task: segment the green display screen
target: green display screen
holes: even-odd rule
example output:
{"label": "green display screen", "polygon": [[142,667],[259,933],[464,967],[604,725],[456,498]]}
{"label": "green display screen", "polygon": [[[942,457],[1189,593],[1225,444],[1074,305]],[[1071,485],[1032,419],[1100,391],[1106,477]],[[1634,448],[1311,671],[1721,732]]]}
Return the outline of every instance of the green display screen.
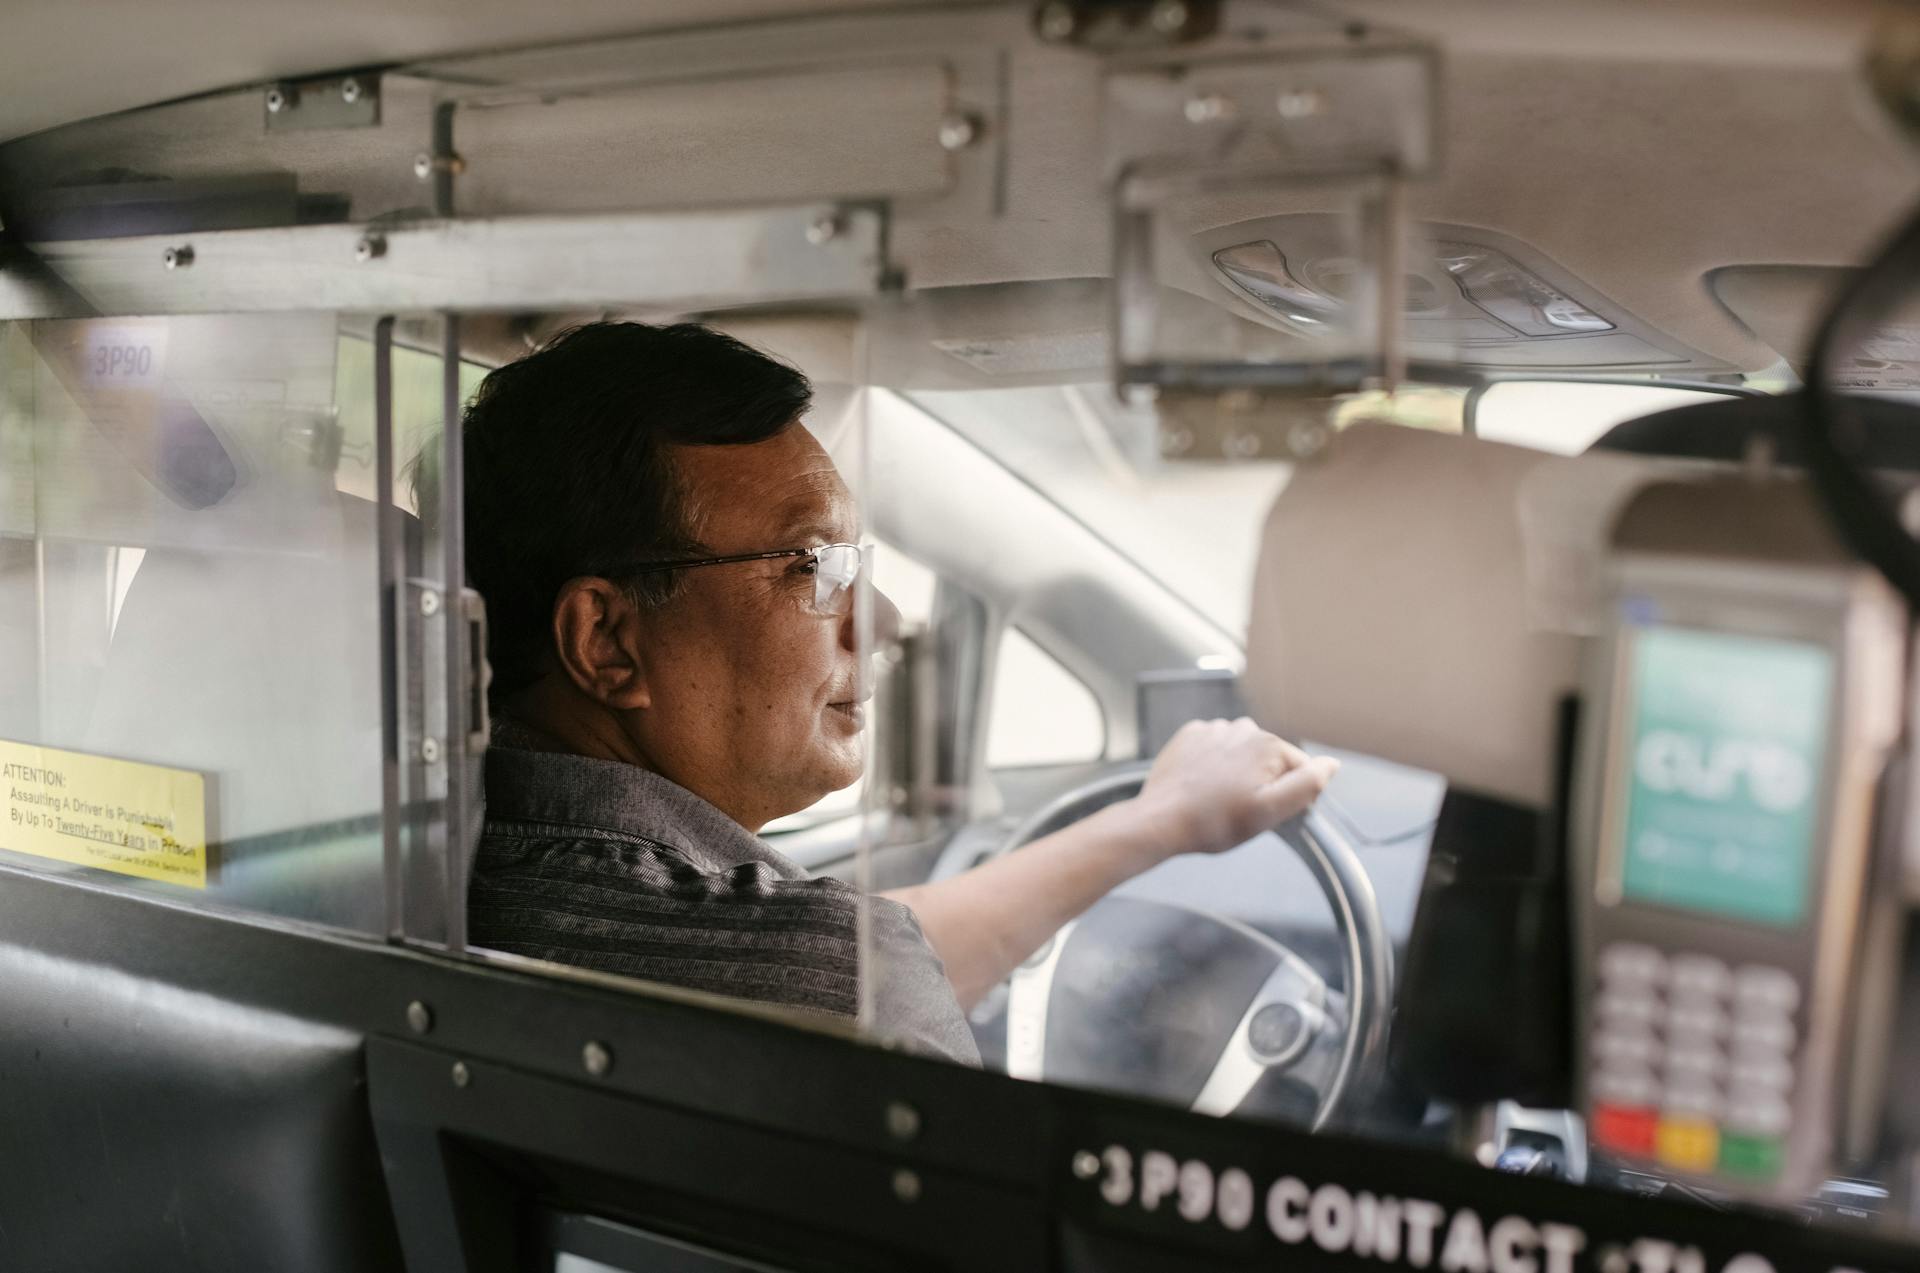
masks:
{"label": "green display screen", "polygon": [[1668,627],[1639,628],[1631,645],[1621,892],[1625,898],[1785,927],[1798,924],[1805,914],[1827,739],[1833,670],[1831,654],[1816,644]]}

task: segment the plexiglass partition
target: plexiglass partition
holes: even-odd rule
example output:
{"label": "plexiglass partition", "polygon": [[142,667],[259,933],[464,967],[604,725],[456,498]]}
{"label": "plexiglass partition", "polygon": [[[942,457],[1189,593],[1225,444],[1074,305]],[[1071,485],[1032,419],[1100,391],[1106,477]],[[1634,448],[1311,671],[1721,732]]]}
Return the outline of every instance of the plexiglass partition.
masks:
{"label": "plexiglass partition", "polygon": [[[1237,720],[1250,710],[1240,687],[1251,584],[1264,521],[1295,467],[1281,446],[1196,455],[1165,443],[1185,422],[1089,378],[997,384],[986,343],[951,342],[952,366],[931,365],[878,334],[865,389],[865,518],[877,545],[876,594],[896,586],[925,597],[904,606],[876,595],[875,611],[907,614],[891,650],[882,649],[866,826],[867,875],[917,911],[984,1064],[1017,1077],[1121,1091],[1211,1113],[1316,1125],[1351,1119],[1380,1076],[1377,1017],[1386,987],[1369,979],[1360,1022],[1348,1002],[1356,978],[1381,979],[1383,951],[1411,924],[1442,784],[1436,777],[1351,754],[1317,810],[1339,834],[1339,860],[1264,833],[1293,807],[1235,836],[1212,824],[1250,745],[1283,769],[1299,755]],[[1458,430],[1458,397],[1414,391],[1392,400],[1360,395],[1319,406],[1327,430],[1371,413]],[[1008,298],[1007,323],[1069,325],[1077,298],[1066,290]],[[902,331],[929,314],[875,317],[875,333]],[[874,948],[870,965],[884,978],[890,952]],[[873,1028],[898,1037],[882,1010]]]}
{"label": "plexiglass partition", "polygon": [[367,355],[334,314],[24,321],[5,326],[5,395],[0,415],[8,461],[4,627],[9,658],[3,723],[11,777],[5,847],[41,868],[86,871],[115,882],[372,931],[383,927],[380,636],[376,565],[377,513],[371,483],[354,478],[370,457],[371,385],[352,365]]}
{"label": "plexiglass partition", "polygon": [[[446,483],[443,420],[528,347],[501,353],[498,322],[444,319],[323,313],[28,321],[4,328],[6,511],[6,818],[0,840],[10,862],[215,906],[582,968],[827,1021],[860,1016],[859,943],[870,922],[849,837],[837,856],[843,882],[808,873],[753,839],[759,823],[720,795],[730,784],[709,765],[633,777],[610,803],[581,792],[614,766],[598,759],[558,772],[541,755],[581,749],[541,708],[566,674],[548,648],[506,660],[475,605],[459,606],[444,585],[448,499],[466,511],[465,483]],[[795,562],[777,560],[683,574],[688,584],[646,610],[666,630],[683,630],[709,604],[743,606],[783,583]],[[849,582],[835,614],[800,618],[833,675],[864,694],[855,650],[872,648],[873,616]],[[533,468],[568,464],[572,447],[518,401],[474,424],[483,450],[516,433],[527,448],[504,479],[533,485]],[[464,561],[495,564],[552,506],[484,499],[460,525]],[[818,429],[858,484],[862,475],[865,397],[823,384]],[[644,472],[576,493],[583,507],[655,503],[668,519],[683,499]],[[495,571],[494,632],[540,633],[552,603],[505,588]],[[582,542],[548,585],[596,571],[633,596],[641,567]],[[779,528],[742,525],[724,548],[757,552]],[[857,723],[835,708],[838,749],[858,755]],[[465,836],[450,827],[449,794],[471,803]],[[477,671],[457,685],[446,672],[455,645]],[[517,678],[490,696],[484,654]],[[740,347],[735,355],[803,386],[796,374]],[[482,731],[453,756],[455,719]],[[882,936],[911,924],[897,907],[879,919]],[[723,511],[742,511],[723,480],[713,493]],[[813,511],[855,519],[851,497]],[[485,824],[477,812],[490,782],[496,790]]]}

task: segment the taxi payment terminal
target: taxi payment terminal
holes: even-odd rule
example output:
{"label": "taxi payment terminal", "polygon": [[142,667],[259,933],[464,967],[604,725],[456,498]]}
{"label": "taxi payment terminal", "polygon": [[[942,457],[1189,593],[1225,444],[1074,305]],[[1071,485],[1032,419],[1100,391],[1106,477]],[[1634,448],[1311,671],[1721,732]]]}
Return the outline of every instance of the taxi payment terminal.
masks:
{"label": "taxi payment terminal", "polygon": [[[1681,493],[1679,482],[1642,493],[1624,512],[1612,546],[1608,617],[1588,663],[1574,838],[1576,1088],[1593,1150],[1621,1166],[1759,1197],[1807,1197],[1858,1144],[1862,1100],[1870,1100],[1855,1064],[1883,1047],[1893,926],[1875,913],[1899,905],[1876,846],[1876,797],[1902,722],[1908,623],[1905,607],[1872,571],[1820,542],[1826,537],[1788,482],[1761,485],[1730,479]],[[1801,542],[1750,549],[1687,531],[1712,519],[1671,513],[1689,498],[1723,515],[1743,503],[1773,527],[1800,525]]]}

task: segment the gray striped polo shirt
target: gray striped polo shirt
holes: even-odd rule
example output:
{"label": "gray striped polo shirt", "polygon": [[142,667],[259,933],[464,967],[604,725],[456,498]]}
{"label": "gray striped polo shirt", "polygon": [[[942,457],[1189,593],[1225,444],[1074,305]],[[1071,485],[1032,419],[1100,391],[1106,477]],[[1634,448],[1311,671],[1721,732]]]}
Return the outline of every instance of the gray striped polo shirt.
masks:
{"label": "gray striped polo shirt", "polygon": [[[479,946],[772,1005],[850,1018],[857,1014],[859,986],[857,921],[860,894],[843,882],[813,876],[698,796],[659,775],[623,763],[501,745],[497,739],[486,756],[486,818],[471,877],[468,903],[471,941]],[[871,897],[876,1030],[917,1051],[976,1065],[979,1055],[949,981],[909,908]]]}

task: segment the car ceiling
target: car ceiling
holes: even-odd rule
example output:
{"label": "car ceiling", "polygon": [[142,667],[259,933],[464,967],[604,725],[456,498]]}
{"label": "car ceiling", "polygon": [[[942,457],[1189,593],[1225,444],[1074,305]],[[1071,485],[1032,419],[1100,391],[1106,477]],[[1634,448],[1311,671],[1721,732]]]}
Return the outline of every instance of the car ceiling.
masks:
{"label": "car ceiling", "polygon": [[[1761,1],[1454,3],[1449,0],[1355,0],[1332,8],[1435,38],[1446,50],[1444,156],[1439,176],[1416,187],[1412,210],[1423,219],[1494,229],[1534,246],[1614,304],[1715,361],[1757,371],[1777,355],[1711,295],[1706,275],[1724,266],[1855,264],[1920,192],[1920,171],[1867,99],[1858,69],[1876,11],[1870,3]],[[232,0],[37,4],[3,0],[6,41],[0,49],[0,139],[181,96],[322,71],[764,18],[862,10],[969,7],[880,0],[651,0],[582,0],[536,8],[494,0],[332,0],[324,5]],[[917,287],[947,287],[1104,274],[1104,209],[1091,64],[1076,55],[1028,47],[1019,60],[1038,73],[1015,77],[1007,216],[976,225],[904,224],[897,241]],[[1181,209],[1180,223],[1192,232],[1316,205],[1270,194],[1214,196]],[[821,101],[818,120],[858,104]]]}
{"label": "car ceiling", "polygon": [[915,7],[915,0],[834,0],[829,4],[786,0],[567,0],[564,4],[532,5],[514,0],[0,0],[0,85],[0,142],[73,121],[240,85],[346,68],[392,65],[433,58],[810,12],[839,12]]}

